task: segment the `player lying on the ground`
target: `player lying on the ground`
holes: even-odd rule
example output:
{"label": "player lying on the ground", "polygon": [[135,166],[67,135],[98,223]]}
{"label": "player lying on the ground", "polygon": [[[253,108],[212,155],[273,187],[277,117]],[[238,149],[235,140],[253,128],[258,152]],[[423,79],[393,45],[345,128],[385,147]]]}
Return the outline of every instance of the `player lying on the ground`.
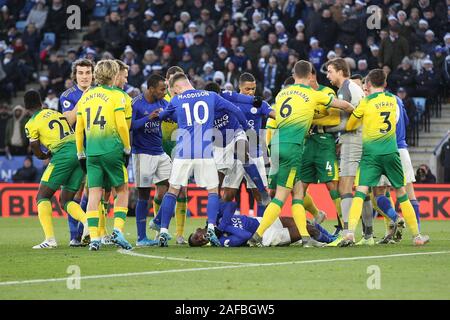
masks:
{"label": "player lying on the ground", "polygon": [[[252,236],[258,227],[262,218],[260,217],[251,217],[243,215],[235,215],[232,213],[228,212],[223,214],[219,219],[218,227],[214,229],[222,247],[230,247],[247,246],[247,242]],[[262,242],[263,246],[283,246],[298,242],[302,238],[292,217],[278,217],[275,221],[266,231],[262,238]],[[335,237],[317,223],[308,223],[307,228],[310,235],[318,242],[318,246],[322,246],[333,241]],[[188,241],[190,246],[194,247],[206,245],[209,241],[206,237],[207,228],[198,228],[195,232],[191,234]]]}
{"label": "player lying on the ground", "polygon": [[[32,118],[26,123],[25,128],[26,134],[30,141],[31,148],[36,157],[40,159],[45,159],[52,158],[41,179],[37,197],[38,216],[45,235],[45,240],[40,244],[33,247],[33,249],[56,248],[57,244],[54,233],[52,221],[52,211],[51,199],[56,191],[62,186],[62,190],[60,200],[61,207],[78,222],[85,224],[83,237],[87,235],[87,221],[85,213],[78,204],[74,201],[74,197],[80,187],[83,177],[83,172],[81,167],[77,160],[76,154],[75,137],[74,133],[66,118],[59,112],[49,109],[43,109],[40,95],[36,90],[31,90],[25,93],[24,100],[25,108],[33,114]],[[42,152],[41,144],[49,151],[46,153]]]}

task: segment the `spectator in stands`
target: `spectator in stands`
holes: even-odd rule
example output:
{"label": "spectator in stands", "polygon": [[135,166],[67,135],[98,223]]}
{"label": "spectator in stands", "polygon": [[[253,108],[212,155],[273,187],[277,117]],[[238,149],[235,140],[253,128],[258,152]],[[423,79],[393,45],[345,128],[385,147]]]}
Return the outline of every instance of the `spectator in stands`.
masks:
{"label": "spectator in stands", "polygon": [[407,40],[403,37],[399,35],[399,28],[396,26],[390,28],[389,33],[389,37],[383,40],[381,43],[379,55],[380,55],[380,62],[384,65],[388,65],[391,69],[396,69],[401,62],[403,58],[409,54],[409,45]]}
{"label": "spectator in stands", "polygon": [[115,57],[119,57],[124,48],[127,36],[127,32],[124,26],[120,22],[120,17],[118,13],[113,11],[109,16],[109,21],[104,24],[101,30],[101,36],[105,43],[105,49],[111,52]]}
{"label": "spectator in stands", "polygon": [[40,41],[40,36],[38,30],[35,25],[36,24],[31,23],[27,25],[26,29],[23,34],[23,41],[26,46],[28,54],[30,57],[32,61],[32,65],[34,70],[38,70],[39,57]]}
{"label": "spectator in stands", "polygon": [[317,71],[318,70],[319,70],[325,59],[325,54],[323,49],[319,46],[319,42],[316,38],[312,37],[309,43],[311,48],[309,54],[309,61],[313,64]]}
{"label": "spectator in stands", "polygon": [[87,33],[83,36],[82,41],[83,41],[82,46],[83,47],[78,50],[78,54],[82,54],[81,53],[85,48],[90,47],[94,47],[102,49],[104,48],[104,41],[103,41],[101,29],[97,21],[90,21],[89,24]]}
{"label": "spectator in stands", "polygon": [[264,82],[263,80],[264,86],[265,88],[269,89],[272,93],[273,96],[273,92],[277,92],[280,90],[281,86],[283,80],[282,77],[284,73],[279,65],[278,65],[276,56],[272,55],[268,58],[268,62],[266,65],[264,69],[263,76]]}
{"label": "spectator in stands", "polygon": [[23,167],[17,170],[15,174],[12,177],[13,182],[18,183],[30,183],[37,182],[38,175],[38,171],[37,169],[33,164],[33,159],[31,156],[27,156],[24,160]]}
{"label": "spectator in stands", "polygon": [[26,20],[26,25],[34,24],[37,30],[42,30],[46,22],[48,13],[48,8],[46,5],[46,1],[44,0],[37,0],[35,5],[31,10]]}
{"label": "spectator in stands", "polygon": [[236,65],[232,59],[228,58],[226,62],[225,79],[225,83],[231,83],[231,84],[234,88],[238,88],[240,72],[238,70]]}
{"label": "spectator in stands", "polygon": [[402,101],[408,116],[409,120],[410,126],[415,124],[415,120],[417,112],[417,110],[413,100],[408,94],[408,91],[403,87],[399,87],[397,91],[398,96]]}
{"label": "spectator in stands", "polygon": [[6,103],[1,103],[0,106],[0,155],[4,155],[5,153],[5,149],[6,143],[5,145],[6,129],[7,125],[9,118],[10,120],[11,115],[10,111]]}
{"label": "spectator in stands", "polygon": [[415,80],[417,85],[416,90],[416,95],[420,97],[430,98],[435,97],[438,91],[440,77],[433,69],[433,62],[429,59],[425,59],[423,63],[423,68],[422,72],[416,75]]}
{"label": "spectator in stands", "polygon": [[65,59],[65,55],[63,51],[58,51],[56,55],[56,59],[51,57],[52,62],[49,67],[49,78],[51,87],[56,93],[58,95],[63,92],[64,88],[64,83],[65,79],[70,77],[71,71],[71,67],[69,63]]}
{"label": "spectator in stands", "polygon": [[144,78],[143,74],[139,65],[140,64],[132,64],[130,68],[130,72],[128,77],[128,81],[129,85],[134,86],[132,87],[140,88],[145,79]]}
{"label": "spectator in stands", "polygon": [[395,88],[402,87],[405,89],[410,96],[414,96],[415,90],[415,80],[416,72],[412,68],[412,64],[411,60],[407,57],[405,57],[400,65],[397,69],[393,71],[391,75],[391,79]]}
{"label": "spectator in stands", "polygon": [[1,62],[2,64],[2,68],[6,76],[0,83],[2,94],[9,101],[15,93],[17,89],[20,85],[22,80],[18,71],[18,65],[17,61],[14,56],[14,50],[11,48],[7,48],[4,52],[4,56]]}
{"label": "spectator in stands", "polygon": [[194,61],[195,67],[199,71],[202,66],[201,62],[202,58],[202,54],[205,52],[209,54],[211,56],[212,52],[210,48],[204,41],[204,37],[201,33],[197,33],[194,37],[194,42],[188,49],[192,59]]}
{"label": "spectator in stands", "polygon": [[363,52],[363,48],[361,43],[357,42],[353,45],[353,50],[351,54],[348,56],[354,59],[356,64],[358,64],[358,61],[361,60],[365,60],[367,63],[368,58],[366,54]]}
{"label": "spectator in stands", "polygon": [[430,169],[426,164],[423,164],[417,169],[415,179],[416,177],[416,183],[423,184],[432,184],[436,183],[436,178],[432,173]]}
{"label": "spectator in stands", "polygon": [[25,109],[22,106],[18,105],[13,108],[12,113],[12,117],[8,121],[6,125],[5,134],[5,139],[6,153],[13,155],[24,155],[28,154],[28,140],[25,133],[25,124],[30,118]]}
{"label": "spectator in stands", "polygon": [[444,169],[444,177],[443,182],[446,183],[450,183],[450,137],[447,142],[446,141],[442,147],[440,157],[441,164]]}
{"label": "spectator in stands", "polygon": [[40,89],[39,87],[39,92],[41,97],[46,97],[50,89],[49,82],[49,78],[46,76],[40,76],[39,81]]}
{"label": "spectator in stands", "polygon": [[435,33],[431,30],[430,29],[425,32],[425,43],[423,43],[421,47],[421,51],[430,56],[432,55],[437,44],[435,40]]}
{"label": "spectator in stands", "polygon": [[163,39],[165,35],[164,29],[163,31],[158,21],[154,20],[152,24],[150,29],[146,31],[145,46],[150,49],[155,50],[158,44],[159,40]]}
{"label": "spectator in stands", "polygon": [[188,49],[186,49],[183,53],[182,57],[182,61],[177,64],[182,68],[185,73],[188,73],[189,69],[191,69],[191,68],[195,70],[195,64],[192,59],[191,55]]}
{"label": "spectator in stands", "polygon": [[44,105],[46,105],[48,109],[52,109],[53,110],[58,111],[59,104],[59,100],[54,90],[50,89],[48,92],[46,97],[44,101]]}
{"label": "spectator in stands", "polygon": [[358,61],[357,66],[357,73],[359,74],[363,77],[365,77],[368,73],[369,72],[368,65],[367,61],[364,59],[362,59]]}
{"label": "spectator in stands", "polygon": [[47,32],[51,32],[55,34],[56,38],[55,48],[59,50],[61,39],[61,35],[63,35],[67,32],[66,23],[66,10],[62,0],[52,0],[52,4],[48,12],[46,23],[44,28]]}
{"label": "spectator in stands", "polygon": [[212,62],[208,62],[206,63],[205,63],[202,69],[203,69],[203,72],[201,76],[204,81],[206,82],[213,81],[215,71],[214,69],[214,65]]}

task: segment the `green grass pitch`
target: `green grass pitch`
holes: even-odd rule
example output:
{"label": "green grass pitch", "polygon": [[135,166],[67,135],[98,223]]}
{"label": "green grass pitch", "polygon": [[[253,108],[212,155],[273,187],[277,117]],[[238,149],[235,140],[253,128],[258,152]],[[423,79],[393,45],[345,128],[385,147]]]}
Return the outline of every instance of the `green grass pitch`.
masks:
{"label": "green grass pitch", "polygon": [[[32,250],[31,247],[42,240],[43,235],[37,218],[21,219],[0,219],[0,299],[257,299],[450,299],[450,221],[422,221],[422,231],[431,236],[431,241],[426,247],[413,247],[409,231],[405,231],[403,241],[395,245],[369,247],[325,248],[280,247],[276,248],[192,248],[176,245],[171,241],[168,248],[136,248],[128,255],[120,253],[116,247],[103,247],[99,252],[89,252],[87,248],[68,248],[68,222],[64,219],[54,219],[55,230],[59,248],[50,250]],[[128,218],[126,228],[126,236],[133,245],[136,239],[134,218]],[[76,283],[67,271],[73,265],[79,267],[81,279],[79,289],[71,289]],[[204,219],[187,219],[186,234],[204,223]],[[378,239],[384,234],[383,221],[376,221],[375,233]],[[333,221],[326,221],[325,226],[330,228]],[[110,231],[112,222],[109,218],[108,225]]]}

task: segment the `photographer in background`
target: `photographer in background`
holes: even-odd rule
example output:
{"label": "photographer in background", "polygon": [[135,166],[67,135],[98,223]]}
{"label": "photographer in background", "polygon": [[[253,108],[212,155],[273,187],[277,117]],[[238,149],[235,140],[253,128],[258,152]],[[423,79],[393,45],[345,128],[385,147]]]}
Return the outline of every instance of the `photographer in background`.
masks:
{"label": "photographer in background", "polygon": [[432,174],[430,169],[427,165],[423,164],[417,169],[416,176],[416,183],[421,184],[435,184],[436,182],[436,177]]}

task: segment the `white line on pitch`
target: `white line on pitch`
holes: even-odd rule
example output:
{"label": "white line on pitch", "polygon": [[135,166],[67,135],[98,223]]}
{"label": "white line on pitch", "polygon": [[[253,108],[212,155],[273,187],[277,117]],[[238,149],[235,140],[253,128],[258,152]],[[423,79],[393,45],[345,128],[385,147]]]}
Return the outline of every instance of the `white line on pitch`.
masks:
{"label": "white line on pitch", "polygon": [[[99,279],[108,278],[129,277],[153,275],[171,273],[180,273],[200,271],[206,271],[228,269],[232,269],[252,267],[277,266],[296,264],[309,264],[342,261],[349,261],[364,260],[377,259],[401,257],[427,255],[449,254],[450,251],[440,251],[436,252],[424,252],[386,255],[372,256],[365,256],[341,258],[310,260],[284,262],[268,263],[253,263],[238,265],[232,265],[212,267],[195,268],[185,269],[176,269],[130,273],[129,273],[98,275],[85,276],[79,277],[80,280]],[[73,278],[64,277],[66,278],[37,279],[33,280],[16,281],[0,282],[0,286],[15,285],[40,283],[53,282],[59,282],[66,281]]]}
{"label": "white line on pitch", "polygon": [[120,249],[117,251],[122,254],[133,256],[146,258],[153,259],[169,260],[178,261],[196,262],[205,263],[219,264],[244,265],[250,264],[252,263],[231,262],[222,261],[204,260],[200,260],[185,258],[170,257],[162,256],[150,255],[142,254],[131,251]]}

